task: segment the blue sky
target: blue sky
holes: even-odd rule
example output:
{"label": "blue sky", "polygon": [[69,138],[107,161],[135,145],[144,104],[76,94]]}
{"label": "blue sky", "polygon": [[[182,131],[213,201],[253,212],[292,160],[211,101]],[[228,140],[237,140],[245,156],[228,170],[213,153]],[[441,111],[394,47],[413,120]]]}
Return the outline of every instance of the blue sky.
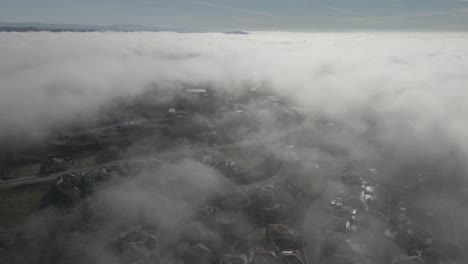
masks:
{"label": "blue sky", "polygon": [[91,24],[141,24],[151,26],[201,28],[212,29],[276,30],[350,30],[371,29],[404,30],[468,30],[468,0],[318,0],[314,1],[296,0],[157,0],[0,0],[0,21],[7,22],[33,22],[56,23]]}

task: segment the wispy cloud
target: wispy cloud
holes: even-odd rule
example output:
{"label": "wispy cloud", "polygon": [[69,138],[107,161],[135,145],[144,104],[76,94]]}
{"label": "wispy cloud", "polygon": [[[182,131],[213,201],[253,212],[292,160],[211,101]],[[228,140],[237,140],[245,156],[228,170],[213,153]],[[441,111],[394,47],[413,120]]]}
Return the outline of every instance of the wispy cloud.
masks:
{"label": "wispy cloud", "polygon": [[170,10],[174,10],[177,8],[173,6],[169,6],[167,7],[159,7],[155,9],[157,10],[161,10],[165,11]]}
{"label": "wispy cloud", "polygon": [[335,7],[333,6],[326,6],[326,8],[331,10],[344,13],[353,14],[359,14],[358,12],[347,9]]}
{"label": "wispy cloud", "polygon": [[468,9],[463,9],[459,10],[448,11],[438,12],[423,12],[411,13],[396,15],[381,16],[373,17],[346,18],[340,19],[338,21],[353,22],[368,24],[382,23],[389,22],[402,19],[409,19],[427,17],[445,16],[462,15],[468,15]]}
{"label": "wispy cloud", "polygon": [[242,8],[238,8],[224,5],[216,4],[208,2],[197,1],[189,0],[180,0],[178,1],[183,2],[204,6],[227,10],[238,12],[251,14],[265,16],[273,16],[273,14],[265,12],[254,10]]}

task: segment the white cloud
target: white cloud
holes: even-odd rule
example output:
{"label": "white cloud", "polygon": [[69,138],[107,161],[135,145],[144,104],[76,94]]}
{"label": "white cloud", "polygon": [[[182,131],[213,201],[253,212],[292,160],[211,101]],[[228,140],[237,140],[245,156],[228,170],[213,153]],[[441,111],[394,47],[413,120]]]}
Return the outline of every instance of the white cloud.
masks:
{"label": "white cloud", "polygon": [[[468,83],[468,33],[287,33],[255,32],[251,35],[152,33],[0,33],[0,135],[13,132],[34,135],[45,131],[58,122],[73,119],[76,113],[89,113],[110,98],[138,94],[150,85],[172,87],[183,84],[209,84],[220,89],[234,89],[247,85],[269,85],[278,92],[295,100],[312,116],[323,114],[337,122],[338,132],[332,135],[306,135],[313,139],[328,141],[347,149],[353,158],[376,160],[390,179],[414,178],[417,169],[423,168],[444,181],[457,184],[461,178],[466,180],[468,149],[468,92],[466,88]],[[156,170],[110,192],[101,192],[95,210],[114,218],[119,225],[123,218],[140,218],[143,212],[156,219],[169,217],[172,222],[187,205],[179,199],[179,194],[193,196],[212,191],[218,180],[218,175],[201,165],[183,162],[172,167]],[[459,235],[457,242],[466,240],[466,228],[463,229],[467,208],[459,201],[467,193],[450,186],[451,195],[422,195],[420,199],[434,211],[433,201],[454,206],[444,209],[453,214],[454,228]],[[108,237],[115,226],[87,234],[90,245],[66,236],[74,257],[84,243],[91,258],[101,258],[102,253],[96,254],[106,243],[96,238]],[[169,204],[155,189],[165,187],[158,175],[175,175],[183,184],[177,186],[177,192],[170,186]],[[34,223],[33,230],[44,226]],[[175,214],[165,214],[164,208]],[[444,226],[451,220],[443,219]],[[56,225],[49,225],[56,231]]]}
{"label": "white cloud", "polygon": [[[467,72],[468,64],[467,35],[463,33],[278,33],[257,32],[251,35],[239,36],[213,33],[201,34],[154,33],[0,33],[0,78],[2,82],[0,89],[1,134],[14,133],[39,134],[55,123],[74,118],[77,113],[87,113],[114,96],[136,94],[153,84],[170,87],[181,83],[209,83],[216,87],[231,89],[247,84],[268,83],[281,93],[294,98],[310,111],[324,113],[357,125],[370,115],[379,117],[382,131],[379,135],[381,141],[390,142],[397,137],[402,149],[410,151],[415,147],[432,151],[435,142],[448,146],[452,144],[468,153],[468,147],[464,135],[468,134],[468,111]],[[438,147],[435,152],[444,150]]]}

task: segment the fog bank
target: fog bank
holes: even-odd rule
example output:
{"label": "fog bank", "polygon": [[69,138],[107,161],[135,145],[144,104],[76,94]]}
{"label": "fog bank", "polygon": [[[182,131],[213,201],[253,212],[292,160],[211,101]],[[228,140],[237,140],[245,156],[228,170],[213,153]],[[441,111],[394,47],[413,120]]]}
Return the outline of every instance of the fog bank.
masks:
{"label": "fog bank", "polygon": [[[0,91],[1,133],[5,134],[29,131],[28,135],[37,135],[53,124],[89,112],[113,97],[135,94],[151,86],[168,87],[184,84],[207,85],[221,89],[233,89],[243,86],[269,86],[300,101],[310,112],[323,112],[338,118],[345,118],[350,122],[373,115],[385,116],[384,125],[391,126],[400,125],[428,136],[435,135],[460,143],[466,133],[467,93],[464,88],[468,80],[467,37],[465,33],[271,33],[260,32],[241,36],[212,33],[200,34],[152,33],[45,33],[0,33],[0,77],[2,84]],[[401,135],[395,135],[393,131],[383,135],[385,141]],[[399,133],[407,133],[399,128]]]}
{"label": "fog bank", "polygon": [[[136,96],[151,88],[208,87],[217,91],[243,89],[268,88],[289,99],[302,108],[310,120],[327,120],[326,124],[334,127],[333,133],[320,134],[320,129],[312,128],[313,135],[304,135],[303,152],[304,160],[318,153],[313,141],[333,144],[346,152],[350,160],[375,165],[384,184],[407,183],[417,179],[417,175],[424,174],[426,179],[446,188],[440,192],[429,191],[413,199],[422,207],[443,211],[450,219],[437,219],[434,230],[451,220],[460,237],[452,238],[459,244],[466,243],[467,190],[468,126],[468,48],[468,33],[311,33],[255,32],[249,35],[231,35],[218,33],[182,34],[165,32],[155,33],[44,33],[0,33],[0,137],[41,138],[61,124],[93,119],[100,110],[116,98]],[[191,206],[198,194],[215,192],[219,179],[219,174],[201,164],[190,160],[178,164],[153,170],[121,185],[114,186],[96,196],[93,210],[118,221],[110,221],[116,225],[142,218],[168,223],[174,218],[184,218],[175,211]],[[175,185],[152,178],[153,174],[166,175],[177,178]],[[262,132],[274,131],[275,118],[265,120],[259,126],[268,124]],[[91,243],[86,260],[93,258],[93,250],[100,251],[99,247]],[[114,231],[111,224],[108,230],[96,231],[99,236],[105,237]],[[91,232],[91,237],[80,237],[75,241],[92,240],[95,233]],[[258,105],[245,106],[254,114]],[[95,260],[106,264],[113,258]],[[325,159],[334,160],[332,154],[328,153]],[[254,119],[262,120],[259,113]],[[281,141],[277,149],[282,151]]]}

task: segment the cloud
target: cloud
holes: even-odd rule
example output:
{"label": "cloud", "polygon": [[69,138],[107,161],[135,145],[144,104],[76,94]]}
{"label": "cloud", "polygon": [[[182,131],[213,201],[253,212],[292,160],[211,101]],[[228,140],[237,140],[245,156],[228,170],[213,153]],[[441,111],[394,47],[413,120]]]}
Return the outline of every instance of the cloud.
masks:
{"label": "cloud", "polygon": [[[113,99],[121,97],[131,98],[150,88],[158,87],[170,89],[188,86],[208,86],[214,89],[235,91],[239,89],[254,87],[268,87],[303,108],[311,120],[329,120],[337,128],[331,133],[325,133],[315,126],[301,136],[304,160],[310,161],[317,153],[326,153],[324,160],[338,159],[318,145],[335,145],[350,160],[378,165],[386,184],[405,182],[421,172],[428,172],[436,183],[449,187],[442,193],[428,193],[417,198],[429,208],[436,201],[446,207],[459,242],[467,240],[463,222],[468,211],[462,201],[466,201],[468,143],[465,138],[468,133],[468,92],[466,88],[468,81],[468,51],[466,47],[468,33],[317,33],[255,32],[249,35],[232,35],[215,33],[183,34],[166,32],[154,33],[44,33],[0,33],[0,114],[0,135],[31,137],[47,134],[50,130],[64,123],[89,120]],[[172,166],[153,169],[98,195],[94,210],[115,219],[146,217],[153,220],[170,222],[180,216],[176,213],[192,205],[183,199],[191,200],[200,193],[208,194],[216,190],[219,175],[211,169],[191,160],[184,160]],[[84,234],[78,232],[79,239],[70,239],[86,247],[87,257],[93,258],[104,243],[100,240],[118,231],[118,221],[113,225]],[[282,127],[272,117],[274,113],[263,110],[259,105],[244,106],[265,119],[258,123],[264,126],[262,133],[274,131],[275,126]],[[162,182],[155,175],[175,176],[177,187],[166,185],[174,182]],[[80,247],[75,245],[68,248],[67,254]],[[64,233],[62,239],[69,239]]]}
{"label": "cloud", "polygon": [[349,18],[339,19],[339,21],[353,22],[357,23],[370,24],[384,23],[388,22],[397,21],[403,19],[413,19],[429,17],[450,16],[464,16],[468,15],[468,9],[459,9],[457,10],[437,12],[419,12],[403,14],[371,17]]}
{"label": "cloud", "polygon": [[240,8],[233,7],[224,5],[210,3],[208,2],[197,1],[187,0],[179,0],[177,1],[184,2],[214,8],[221,9],[238,12],[240,13],[244,13],[256,15],[265,16],[273,16],[273,14],[265,12],[248,9]]}
{"label": "cloud", "polygon": [[[467,128],[461,120],[466,111],[460,99],[468,97],[462,89],[468,77],[462,69],[466,68],[465,34],[419,33],[415,34],[395,33],[317,34],[267,33],[260,32],[247,36],[234,36],[218,34],[134,33],[129,35],[122,33],[65,33],[61,34],[41,33],[2,33],[0,74],[2,81],[0,103],[2,134],[19,134],[30,135],[41,134],[54,125],[81,116],[85,119],[114,97],[135,95],[153,85],[168,87],[174,87],[181,84],[208,84],[225,89],[235,89],[246,84],[267,83],[277,90],[299,101],[308,109],[342,117],[350,115],[349,121],[360,118],[360,114],[378,113],[382,115],[382,122],[399,122],[396,115],[407,116],[408,125],[417,135],[417,141],[422,140],[421,133],[428,136],[436,129],[452,140],[459,139]],[[468,147],[463,141],[455,144],[468,152]],[[392,130],[383,133],[403,133],[404,130]],[[367,108],[369,113],[356,113]],[[433,129],[425,130],[426,125]]]}
{"label": "cloud", "polygon": [[[341,117],[353,114],[353,120],[360,117],[355,111],[369,109],[370,113],[378,112],[386,117],[400,113],[410,118],[415,129],[422,129],[421,133],[429,134],[420,127],[425,125],[441,130],[448,137],[460,137],[463,133],[457,129],[467,129],[461,121],[466,109],[458,102],[467,96],[460,88],[464,86],[467,76],[465,72],[467,55],[464,48],[465,34],[419,33],[415,34],[395,33],[317,34],[259,33],[241,37],[219,34],[135,33],[129,35],[122,33],[65,33],[61,34],[43,33],[1,33],[0,74],[2,85],[0,92],[1,134],[41,134],[54,125],[80,116],[84,118],[114,97],[135,95],[152,85],[172,87],[185,83],[190,84],[206,83],[225,89],[232,89],[250,83],[267,83],[279,91],[301,102],[306,108]],[[456,142],[461,148],[468,150],[468,146],[462,142]],[[455,117],[442,122],[441,116]],[[404,133],[396,129],[385,133]],[[447,129],[451,126],[456,126],[457,130]],[[397,120],[382,118],[382,122],[389,120]]]}

